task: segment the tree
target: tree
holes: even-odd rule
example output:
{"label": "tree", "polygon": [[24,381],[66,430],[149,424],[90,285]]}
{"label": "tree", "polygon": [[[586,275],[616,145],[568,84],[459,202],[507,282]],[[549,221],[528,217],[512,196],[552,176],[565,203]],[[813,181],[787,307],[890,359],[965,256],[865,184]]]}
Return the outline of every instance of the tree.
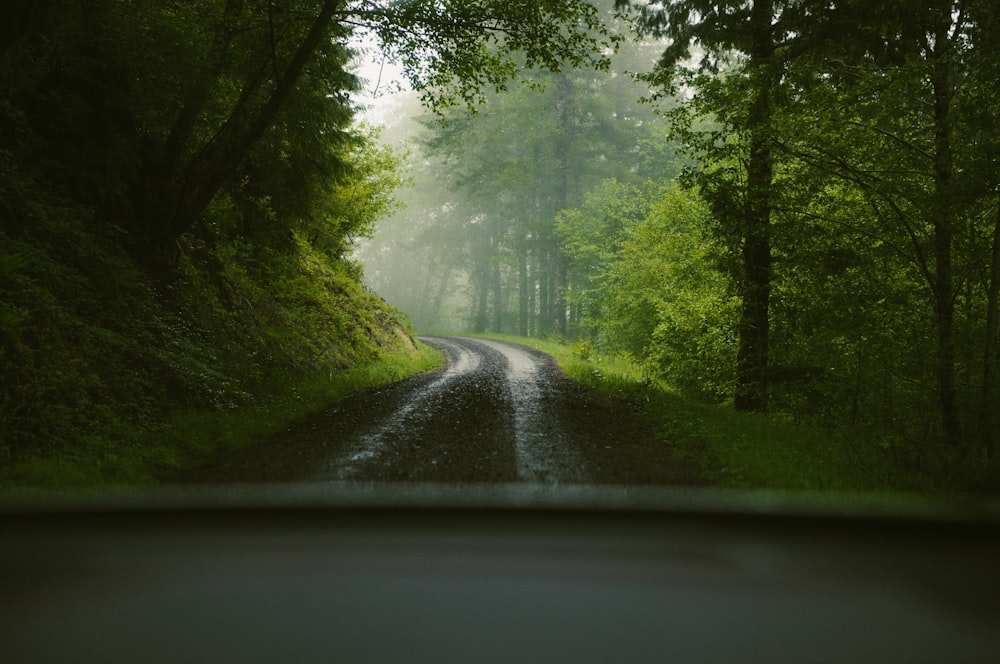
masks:
{"label": "tree", "polygon": [[[971,353],[971,340],[960,339],[959,321],[967,328],[977,324],[975,283],[992,283],[992,276],[979,281],[983,256],[976,245],[992,246],[992,229],[976,221],[993,205],[996,173],[985,152],[994,141],[982,133],[986,115],[995,118],[995,106],[983,96],[988,87],[979,77],[994,67],[983,56],[992,14],[986,3],[940,1],[915,8],[903,3],[883,3],[872,20],[857,24],[858,41],[841,48],[837,58],[811,62],[798,75],[798,119],[783,140],[786,149],[812,166],[822,179],[834,174],[861,193],[880,226],[869,233],[890,244],[919,276],[928,298],[935,339],[935,371],[942,436],[956,450],[967,440],[961,406],[961,373],[969,373],[959,355]],[[838,11],[843,22],[862,11],[861,3],[848,3]],[[986,332],[985,353],[989,355],[995,333]],[[984,369],[983,386],[990,385],[988,370]],[[959,317],[958,304],[966,309]]]}
{"label": "tree", "polygon": [[[390,55],[401,59],[414,86],[422,91],[428,104],[437,107],[478,98],[488,86],[501,87],[524,65],[558,70],[564,63],[601,65],[607,60],[601,54],[604,31],[594,8],[582,0],[537,2],[304,0],[276,3],[271,0],[196,0],[184,3],[162,3],[145,0],[123,4],[106,0],[59,5],[18,2],[11,16],[18,24],[4,32],[5,54],[53,48],[38,31],[56,26],[74,33],[69,45],[80,45],[79,56],[92,63],[94,89],[80,91],[81,118],[99,117],[127,151],[116,182],[110,183],[101,205],[117,226],[128,230],[136,251],[161,268],[169,268],[176,256],[176,240],[195,225],[219,191],[231,182],[252,151],[264,141],[290,139],[296,125],[309,127],[333,141],[344,131],[355,81],[343,72],[350,56],[344,42],[354,29],[372,29]],[[326,83],[326,129],[289,115],[289,109],[311,94],[309,79]],[[284,142],[285,150],[298,151],[302,134]],[[113,114],[97,112],[117,99]]]}
{"label": "tree", "polygon": [[[647,81],[668,90],[674,90],[679,71],[691,57],[691,48],[696,45],[705,50],[695,68],[703,74],[716,74],[721,63],[734,63],[739,69],[736,82],[747,96],[718,98],[724,103],[746,105],[745,109],[713,109],[745,137],[745,183],[741,185],[738,218],[727,221],[739,227],[741,262],[740,278],[742,306],[739,329],[738,382],[733,405],[740,411],[766,411],[768,404],[769,309],[772,273],[771,242],[771,213],[773,176],[773,96],[779,85],[783,65],[778,54],[779,47],[795,33],[796,28],[785,11],[790,3],[769,0],[749,2],[714,2],[706,0],[678,0],[650,5],[618,1],[619,6],[637,8],[637,24],[644,33],[669,38],[670,44]],[[725,216],[734,214],[734,202],[718,200],[713,203],[717,215]]]}
{"label": "tree", "polygon": [[[741,309],[736,393],[733,402],[738,410],[767,411],[769,397],[771,329],[770,311],[773,276],[773,214],[779,193],[775,184],[776,142],[780,130],[778,119],[788,99],[789,74],[798,60],[835,51],[845,29],[859,14],[859,6],[845,12],[821,0],[678,0],[654,3],[619,0],[617,6],[630,9],[640,32],[669,39],[669,44],[653,71],[643,77],[657,89],[669,93],[682,85],[695,92],[694,100],[674,116],[679,119],[678,135],[702,164],[689,170],[688,176],[710,203],[722,234],[729,238],[739,258],[737,274],[740,285]],[[709,117],[716,126],[693,127],[694,119]]]}
{"label": "tree", "polygon": [[969,90],[973,90],[968,107],[973,144],[980,148],[970,161],[976,165],[983,181],[993,185],[983,198],[992,202],[992,232],[988,233],[989,261],[984,280],[986,307],[984,318],[982,357],[982,386],[978,420],[979,435],[988,458],[995,459],[1000,455],[1000,397],[998,391],[1000,328],[1000,162],[993,156],[1000,152],[1000,139],[995,130],[1000,113],[1000,107],[993,92],[995,81],[1000,80],[1000,63],[981,45],[994,44],[1000,37],[1000,13],[995,3],[979,2],[972,5],[974,22],[970,27],[973,43],[981,46],[973,54],[973,60],[967,70]]}

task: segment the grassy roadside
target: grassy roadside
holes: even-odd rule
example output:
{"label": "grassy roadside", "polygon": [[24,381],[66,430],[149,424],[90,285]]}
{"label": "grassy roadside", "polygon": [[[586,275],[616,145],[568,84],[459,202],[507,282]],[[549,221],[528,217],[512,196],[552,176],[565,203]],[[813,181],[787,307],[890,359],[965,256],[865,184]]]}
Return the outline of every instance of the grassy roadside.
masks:
{"label": "grassy roadside", "polygon": [[291,424],[331,405],[358,391],[394,382],[441,366],[444,361],[440,352],[419,343],[415,351],[398,348],[384,353],[379,357],[333,375],[314,376],[288,384],[275,384],[268,392],[280,396],[258,399],[250,405],[234,409],[213,409],[178,414],[154,429],[135,432],[122,443],[112,445],[104,441],[87,441],[68,453],[30,458],[16,465],[0,470],[0,490],[72,490],[91,487],[136,486],[155,484],[166,474],[173,474],[218,454],[243,448],[263,440]]}
{"label": "grassy roadside", "polygon": [[884,489],[872,478],[855,466],[845,446],[824,433],[775,417],[736,413],[730,406],[698,402],[649,377],[640,367],[621,358],[601,356],[584,345],[572,346],[534,339],[488,335],[536,348],[552,355],[569,377],[602,393],[631,402],[663,432],[664,439],[669,440],[685,456],[696,462],[705,478],[721,488],[850,493]]}

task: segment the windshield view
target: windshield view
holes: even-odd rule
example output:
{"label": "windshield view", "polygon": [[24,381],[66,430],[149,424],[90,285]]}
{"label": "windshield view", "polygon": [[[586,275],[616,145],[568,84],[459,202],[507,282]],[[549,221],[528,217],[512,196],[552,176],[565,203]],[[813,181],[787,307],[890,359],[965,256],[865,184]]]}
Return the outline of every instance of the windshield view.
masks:
{"label": "windshield view", "polygon": [[295,1],[25,2],[4,7],[0,277],[0,480],[8,489],[302,480],[655,484],[854,492],[876,490],[951,495],[997,489],[999,255],[996,85],[999,65],[991,49],[1000,21],[991,2],[938,2],[903,12],[904,2],[467,3]]}
{"label": "windshield view", "polygon": [[1000,662],[1000,99],[1000,5],[993,0],[4,0],[0,5],[0,662],[26,662]]}

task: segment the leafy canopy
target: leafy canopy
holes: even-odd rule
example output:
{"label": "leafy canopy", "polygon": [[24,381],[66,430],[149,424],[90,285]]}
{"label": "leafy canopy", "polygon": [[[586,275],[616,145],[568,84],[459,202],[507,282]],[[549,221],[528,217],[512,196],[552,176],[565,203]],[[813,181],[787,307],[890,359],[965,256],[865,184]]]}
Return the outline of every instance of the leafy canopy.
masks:
{"label": "leafy canopy", "polygon": [[544,69],[557,73],[567,68],[591,67],[606,71],[610,63],[609,57],[622,38],[608,29],[599,12],[591,3],[580,0],[363,0],[346,7],[344,22],[368,31],[376,36],[385,54],[402,64],[405,76],[427,105],[437,109],[463,104],[473,106],[485,100],[485,94],[491,90],[501,91],[525,69]]}

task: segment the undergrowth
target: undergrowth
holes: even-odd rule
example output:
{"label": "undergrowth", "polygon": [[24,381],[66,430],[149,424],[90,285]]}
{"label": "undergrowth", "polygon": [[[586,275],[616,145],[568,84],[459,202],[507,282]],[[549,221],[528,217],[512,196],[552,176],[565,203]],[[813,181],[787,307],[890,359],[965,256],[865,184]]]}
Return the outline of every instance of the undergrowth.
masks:
{"label": "undergrowth", "polygon": [[0,488],[71,489],[86,487],[154,484],[163,476],[183,474],[183,470],[222,453],[235,451],[266,439],[289,425],[338,402],[354,392],[391,383],[441,366],[443,359],[439,352],[420,343],[416,349],[399,349],[331,375],[314,375],[282,385],[275,384],[268,390],[274,396],[236,408],[197,409],[175,415],[153,428],[136,432],[115,444],[99,439],[87,440],[59,454],[33,456],[0,472]]}

